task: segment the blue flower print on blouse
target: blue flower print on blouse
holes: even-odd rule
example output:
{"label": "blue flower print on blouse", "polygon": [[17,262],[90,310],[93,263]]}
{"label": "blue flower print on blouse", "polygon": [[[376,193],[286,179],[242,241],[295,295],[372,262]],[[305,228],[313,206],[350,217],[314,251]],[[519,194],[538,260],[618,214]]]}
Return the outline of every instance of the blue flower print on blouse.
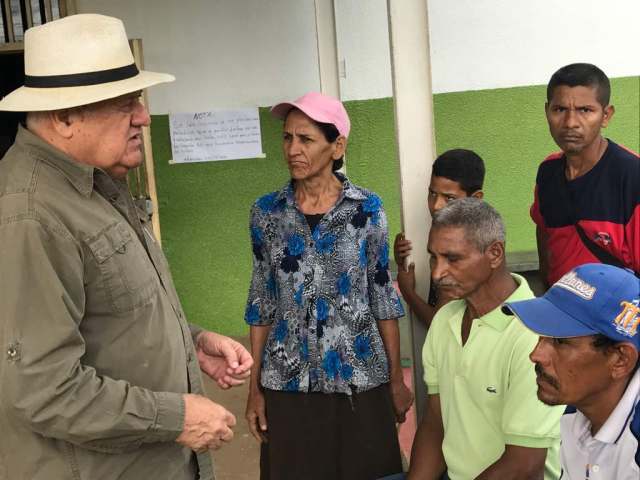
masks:
{"label": "blue flower print on blouse", "polygon": [[265,212],[272,212],[275,208],[278,192],[272,192],[263,196],[257,200],[257,205]]}
{"label": "blue flower print on blouse", "polygon": [[252,247],[253,272],[245,315],[248,324],[272,326],[264,347],[260,384],[265,388],[280,391],[339,393],[349,394],[368,390],[389,381],[388,356],[376,325],[377,320],[397,318],[403,315],[403,309],[387,272],[391,254],[388,244],[387,220],[380,197],[368,190],[354,185],[339,173],[335,174],[344,186],[335,204],[312,230],[295,197],[295,181],[290,181],[276,193],[260,197],[252,207],[249,224]]}
{"label": "blue flower print on blouse", "polygon": [[300,285],[294,294],[294,300],[298,306],[302,306],[302,300],[304,288],[304,284],[300,284]]}
{"label": "blue flower print on blouse", "polygon": [[254,304],[249,304],[245,313],[245,320],[249,325],[256,324],[260,319],[259,309],[258,305]]}
{"label": "blue flower print on blouse", "polygon": [[336,235],[329,233],[319,238],[316,243],[316,248],[319,253],[324,254],[329,254],[333,252],[336,239]]}
{"label": "blue flower print on blouse", "polygon": [[308,360],[309,352],[308,343],[308,339],[306,338],[301,342],[300,346],[300,350],[301,356],[304,361]]}
{"label": "blue flower print on blouse", "polygon": [[320,231],[320,227],[321,226],[317,225],[312,232],[312,237],[314,241],[315,242],[317,243],[320,239],[321,234]]}
{"label": "blue flower print on blouse", "polygon": [[261,228],[256,226],[252,226],[251,229],[251,238],[253,243],[259,246],[262,246],[264,238],[264,236],[263,232]]}
{"label": "blue flower print on blouse", "polygon": [[386,285],[390,280],[388,272],[389,252],[388,246],[385,242],[380,249],[378,260],[376,264],[376,270],[374,278],[375,283],[382,286]]}
{"label": "blue flower print on blouse", "polygon": [[387,243],[384,243],[380,248],[378,261],[383,268],[388,268],[389,260],[389,248]]}
{"label": "blue flower print on blouse", "polygon": [[368,216],[363,210],[362,205],[359,205],[351,219],[351,224],[356,228],[364,228],[367,222]]}
{"label": "blue flower print on blouse", "polygon": [[376,265],[375,275],[374,276],[374,280],[377,285],[384,286],[391,281],[387,269],[382,267],[379,262]]}
{"label": "blue flower print on blouse", "polygon": [[281,319],[281,320],[277,322],[274,332],[274,336],[276,340],[277,341],[282,343],[285,339],[287,335],[288,331],[288,323],[286,319]]}
{"label": "blue flower print on blouse", "polygon": [[365,361],[372,356],[371,344],[370,339],[366,336],[361,334],[361,335],[356,336],[354,343],[354,348],[356,357],[361,361]]}
{"label": "blue flower print on blouse", "polygon": [[291,273],[299,271],[299,262],[304,252],[304,239],[298,234],[293,234],[288,238],[287,245],[284,249],[284,255],[281,262],[281,269],[287,273]]}
{"label": "blue flower print on blouse", "polygon": [[275,277],[273,273],[274,272],[270,272],[267,282],[267,289],[271,296],[275,298],[276,296],[277,298],[277,285]]}
{"label": "blue flower print on blouse", "polygon": [[375,226],[379,224],[379,215],[382,205],[381,198],[371,192],[362,204],[358,206],[357,210],[351,220],[352,225],[357,228],[364,228],[369,217],[372,222]]}
{"label": "blue flower print on blouse", "polygon": [[287,244],[287,247],[290,255],[295,256],[300,256],[303,254],[305,245],[304,244],[304,239],[298,234],[294,234],[289,237]]}
{"label": "blue flower print on blouse", "polygon": [[380,209],[382,205],[382,201],[378,196],[374,194],[370,194],[362,205],[363,212],[370,214],[377,214]]}
{"label": "blue flower print on blouse", "polygon": [[251,232],[252,250],[257,260],[261,261],[265,259],[262,253],[263,240],[264,240],[262,231],[259,227],[253,226],[251,228]]}
{"label": "blue flower print on blouse", "polygon": [[339,354],[336,350],[332,349],[327,351],[324,358],[322,362],[322,367],[325,372],[327,376],[333,380],[339,375],[342,366]]}
{"label": "blue flower print on blouse", "polygon": [[351,281],[349,275],[345,272],[343,272],[338,279],[337,284],[337,288],[340,295],[347,296],[351,288]]}
{"label": "blue flower print on blouse", "polygon": [[360,245],[359,254],[359,262],[361,267],[366,267],[367,263],[367,243],[366,239],[363,239]]}
{"label": "blue flower print on blouse", "polygon": [[329,312],[329,306],[326,299],[321,297],[317,301],[316,306],[317,328],[317,333],[318,337],[322,337],[324,333],[324,327],[327,321]]}
{"label": "blue flower print on blouse", "polygon": [[353,367],[346,363],[342,363],[340,374],[344,381],[350,381],[353,375]]}
{"label": "blue flower print on blouse", "polygon": [[299,391],[299,379],[296,377],[288,381],[285,385],[285,386],[284,390],[290,392],[295,392]]}

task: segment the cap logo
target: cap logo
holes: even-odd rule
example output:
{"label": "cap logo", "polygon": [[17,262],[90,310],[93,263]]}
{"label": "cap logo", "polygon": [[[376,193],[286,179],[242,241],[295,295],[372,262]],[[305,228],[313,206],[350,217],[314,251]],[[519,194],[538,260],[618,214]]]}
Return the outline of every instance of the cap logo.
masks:
{"label": "cap logo", "polygon": [[640,299],[636,299],[631,302],[623,301],[619,304],[622,308],[621,312],[617,315],[614,321],[616,325],[616,330],[621,334],[630,337],[634,337],[640,324]]}
{"label": "cap logo", "polygon": [[586,300],[591,300],[596,292],[596,288],[591,285],[577,276],[576,272],[572,271],[564,275],[561,279],[556,282],[554,286],[563,288],[577,295]]}

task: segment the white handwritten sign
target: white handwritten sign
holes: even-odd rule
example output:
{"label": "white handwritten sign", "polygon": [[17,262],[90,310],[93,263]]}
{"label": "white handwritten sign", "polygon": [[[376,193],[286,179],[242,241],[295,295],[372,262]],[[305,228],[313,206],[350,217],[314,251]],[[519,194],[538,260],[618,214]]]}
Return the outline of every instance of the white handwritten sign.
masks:
{"label": "white handwritten sign", "polygon": [[170,131],[173,160],[169,163],[185,163],[263,157],[258,108],[245,108],[232,110],[220,110],[196,113],[186,113],[170,114]]}

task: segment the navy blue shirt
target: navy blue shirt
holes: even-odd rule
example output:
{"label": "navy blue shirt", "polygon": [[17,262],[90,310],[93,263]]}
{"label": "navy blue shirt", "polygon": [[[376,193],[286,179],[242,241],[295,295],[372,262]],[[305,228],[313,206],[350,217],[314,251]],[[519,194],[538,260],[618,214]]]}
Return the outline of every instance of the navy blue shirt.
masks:
{"label": "navy blue shirt", "polygon": [[245,316],[248,325],[272,325],[262,358],[261,383],[263,387],[275,390],[327,393],[365,391],[389,381],[388,361],[376,321],[401,317],[404,311],[390,278],[387,222],[381,200],[376,194],[352,184],[343,175],[335,174],[343,182],[343,191],[333,208],[324,215],[313,231],[296,205],[292,181],[280,191],[270,193],[258,199],[252,207],[250,225],[253,254],[253,273]]}
{"label": "navy blue shirt", "polygon": [[599,263],[598,259],[592,254],[579,237],[573,222],[578,222],[591,241],[617,258],[626,266],[640,273],[640,159],[638,155],[608,139],[608,145],[602,157],[590,171],[568,182],[565,175],[566,156],[561,152],[550,155],[540,165],[538,170],[533,204],[530,211],[533,221],[546,234],[549,254],[549,269],[547,281],[552,284],[573,268],[586,263]]}

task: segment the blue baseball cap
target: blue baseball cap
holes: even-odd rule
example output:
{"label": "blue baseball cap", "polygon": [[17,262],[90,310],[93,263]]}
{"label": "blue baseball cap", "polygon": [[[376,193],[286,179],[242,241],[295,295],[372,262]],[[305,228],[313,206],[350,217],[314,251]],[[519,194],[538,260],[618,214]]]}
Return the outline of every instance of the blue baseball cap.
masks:
{"label": "blue baseball cap", "polygon": [[504,312],[518,317],[529,329],[542,336],[564,338],[601,334],[617,342],[630,342],[640,352],[640,281],[631,271],[604,264],[584,264],[567,273],[550,288],[543,297],[528,300],[506,303],[503,307]]}

